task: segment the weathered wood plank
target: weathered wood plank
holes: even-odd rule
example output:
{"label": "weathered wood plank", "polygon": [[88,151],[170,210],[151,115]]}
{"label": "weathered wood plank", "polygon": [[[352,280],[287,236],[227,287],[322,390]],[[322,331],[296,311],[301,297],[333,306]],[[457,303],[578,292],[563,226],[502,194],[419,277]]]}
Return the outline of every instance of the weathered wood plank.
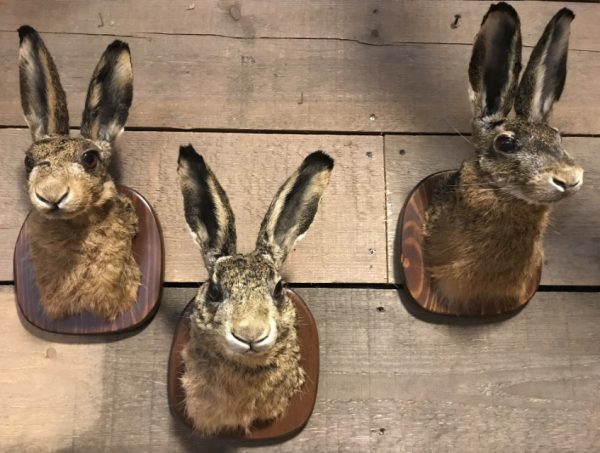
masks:
{"label": "weathered wood plank", "polygon": [[[301,0],[282,0],[275,2],[256,0],[191,2],[187,0],[172,0],[168,4],[158,0],[108,2],[67,0],[53,3],[51,9],[45,0],[29,0],[23,3],[12,0],[0,0],[0,9],[7,12],[0,17],[0,31],[11,31],[28,22],[43,32],[122,35],[135,35],[141,33],[219,35],[241,38],[297,38],[354,40],[371,45],[385,45],[403,43],[450,43],[471,44],[489,4],[485,2],[456,1],[338,0],[321,0],[308,2]],[[600,51],[600,31],[595,20],[600,12],[600,5],[568,2],[545,2],[523,1],[516,4],[523,26],[523,41],[526,46],[534,46],[548,21],[557,10],[565,6],[572,8],[578,17],[571,38],[572,49]]]}
{"label": "weathered wood plank", "polygon": [[[600,162],[598,158],[599,138],[564,138],[564,145],[585,169],[584,184],[580,192],[572,198],[562,201],[555,207],[545,239],[545,262],[542,274],[542,284],[561,285],[600,285],[600,248],[598,244],[598,236],[600,229],[600,201],[598,194],[600,187]],[[407,195],[417,183],[430,174],[438,171],[458,168],[463,160],[472,155],[472,145],[466,141],[470,138],[434,136],[386,136],[385,144],[388,218],[388,252],[390,263],[390,280],[400,281],[399,276],[395,275],[393,267],[398,258],[394,251],[394,243],[397,233],[397,224],[399,215]]]}
{"label": "weathered wood plank", "polygon": [[139,452],[236,451],[534,451],[557,450],[596,451],[600,446],[600,359],[598,355],[600,307],[596,293],[541,293],[518,315],[501,323],[467,326],[427,323],[409,316],[395,290],[298,289],[315,314],[321,341],[321,380],[315,412],[304,431],[287,443],[255,449],[236,444],[203,441],[170,417],[166,397],[166,362],[176,318],[196,289],[165,289],[162,306],[153,322],[138,335],[114,337],[107,343],[27,332],[19,322],[11,286],[0,287],[2,346],[0,350],[0,443],[5,451],[124,451]]}
{"label": "weathered wood plank", "polygon": [[[383,160],[383,139],[379,137],[356,136],[133,132],[128,130],[121,138],[120,151],[115,155],[115,173],[121,182],[137,190],[149,201],[156,212],[163,231],[165,247],[165,281],[198,281],[206,276],[200,253],[190,237],[183,215],[183,203],[176,175],[178,149],[180,144],[192,143],[206,158],[228,193],[236,217],[239,251],[248,252],[253,249],[261,220],[278,188],[310,152],[321,149],[331,154],[336,161],[330,185],[326,191],[315,221],[304,239],[289,257],[284,273],[291,282],[385,282],[387,278]],[[29,132],[24,129],[0,129],[0,156],[3,177],[0,182],[0,280],[12,280],[12,253],[19,229],[30,206],[25,190],[23,155],[30,142]]]}
{"label": "weathered wood plank", "polygon": [[[470,110],[467,94],[467,69],[471,46],[451,44],[404,44],[385,46],[372,46],[344,40],[294,39],[234,39],[215,36],[147,35],[126,38],[131,46],[135,77],[134,102],[128,125],[140,128],[160,127],[225,129],[280,130],[439,132],[470,131]],[[555,125],[565,132],[587,134],[600,133],[600,90],[597,75],[600,71],[600,52],[574,51],[569,54],[569,74],[565,90],[556,112]],[[92,70],[103,50],[113,36],[46,34],[45,39],[57,62],[70,102],[71,125],[79,126],[84,97]],[[24,125],[19,98],[16,64],[18,41],[16,32],[0,32],[0,80],[0,125]]]}

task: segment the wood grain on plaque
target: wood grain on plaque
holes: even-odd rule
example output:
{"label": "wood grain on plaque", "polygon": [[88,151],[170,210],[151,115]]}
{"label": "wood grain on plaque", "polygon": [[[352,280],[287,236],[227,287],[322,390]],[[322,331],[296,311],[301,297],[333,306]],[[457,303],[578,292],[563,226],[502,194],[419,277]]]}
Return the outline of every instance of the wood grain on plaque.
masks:
{"label": "wood grain on plaque", "polygon": [[57,320],[50,318],[41,304],[39,291],[37,287],[35,273],[29,250],[30,243],[33,239],[30,235],[27,219],[23,225],[15,247],[14,260],[15,290],[19,307],[26,320],[30,323],[42,330],[55,333],[84,335],[120,332],[134,329],[149,321],[158,308],[162,289],[163,263],[163,250],[159,224],[149,204],[136,192],[120,185],[119,191],[130,197],[137,214],[139,229],[132,246],[132,252],[141,272],[142,279],[138,290],[137,301],[130,309],[123,312],[113,321],[108,321],[104,318],[93,313],[87,312]]}
{"label": "wood grain on plaque", "polygon": [[[301,431],[308,421],[313,411],[316,399],[319,379],[319,343],[318,332],[314,318],[306,304],[295,292],[290,290],[289,295],[295,307],[297,316],[297,330],[301,356],[300,365],[305,370],[305,381],[301,388],[290,400],[288,408],[281,417],[273,421],[264,421],[256,424],[248,434],[241,431],[231,431],[223,432],[212,437],[227,439],[250,440],[254,441],[290,437]],[[192,430],[192,423],[185,412],[185,392],[179,381],[185,370],[185,366],[182,357],[182,352],[189,339],[190,318],[195,304],[194,297],[182,312],[175,331],[169,357],[167,387],[169,406],[174,416],[188,425]]]}
{"label": "wood grain on plaque", "polygon": [[[426,132],[450,133],[456,130],[469,132],[471,112],[467,92],[467,70],[472,46],[463,44],[431,44],[418,42],[378,45],[369,45],[345,39],[233,39],[216,35],[177,35],[155,33],[130,36],[115,35],[129,42],[135,74],[135,98],[127,125],[140,128],[158,127],[228,129],[277,130]],[[554,124],[566,133],[600,134],[600,82],[596,76],[600,70],[600,52],[573,49],[569,54],[567,84],[555,114]],[[104,49],[116,36],[41,33],[57,64],[68,98],[72,126],[78,126],[91,73]],[[0,65],[0,125],[25,125],[19,100],[18,73],[14,65]],[[0,31],[0,61],[13,61],[17,58],[18,41],[16,32]],[[526,62],[531,48],[525,48],[523,54]],[[449,30],[452,16],[444,19]],[[482,21],[478,16],[473,25]]]}
{"label": "wood grain on plaque", "polygon": [[[283,271],[289,282],[384,282],[387,278],[385,242],[385,203],[382,137],[311,135],[286,135],[140,132],[126,131],[119,140],[119,148],[114,157],[114,174],[119,182],[136,190],[148,200],[160,220],[165,246],[165,281],[181,281],[196,282],[207,278],[199,249],[192,240],[184,219],[182,198],[176,173],[179,144],[192,143],[205,158],[227,192],[236,220],[239,251],[248,252],[253,249],[261,222],[276,191],[297,168],[310,152],[321,148],[335,159],[335,166],[315,219],[303,240],[297,243],[294,251],[289,256]],[[0,238],[0,280],[12,280],[12,251],[21,225],[30,206],[25,187],[23,157],[30,140],[29,130],[5,129],[0,131],[0,142],[3,148],[4,178],[0,178],[0,221],[4,231]]]}
{"label": "wood grain on plaque", "polygon": [[[445,185],[456,172],[452,171],[443,171],[428,176],[418,183],[408,196],[398,220],[396,231],[396,239],[393,260],[393,264],[401,273],[405,291],[409,294],[413,301],[426,310],[443,315],[476,316],[496,315],[513,312],[527,303],[534,295],[539,285],[542,270],[540,266],[535,276],[527,281],[527,289],[523,298],[509,302],[493,303],[483,300],[481,305],[475,302],[467,305],[461,304],[458,311],[453,307],[449,307],[436,291],[434,284],[426,268],[423,233],[428,211],[436,190]],[[457,250],[457,259],[461,252]],[[487,264],[481,263],[482,267]]]}
{"label": "wood grain on plaque", "polygon": [[172,338],[180,313],[198,289],[165,289],[162,304],[152,323],[135,336],[117,336],[118,341],[100,344],[91,339],[57,336],[43,338],[31,334],[20,326],[12,286],[0,287],[2,347],[0,351],[0,414],[10,414],[0,425],[0,439],[4,450],[25,452],[69,450],[80,451],[187,452],[191,451],[290,452],[319,451],[536,451],[561,450],[594,451],[600,449],[598,430],[600,415],[600,357],[598,353],[600,312],[597,293],[563,293],[539,292],[520,314],[502,323],[460,326],[422,322],[407,313],[395,290],[335,289],[297,289],[316,319],[320,340],[321,372],[316,406],[307,426],[293,440],[270,447],[250,448],[226,441],[206,441],[170,415],[167,400],[167,364]]}
{"label": "wood grain on plaque", "polygon": [[[600,285],[600,249],[597,244],[600,227],[600,199],[597,194],[600,189],[600,162],[598,158],[599,138],[567,137],[562,140],[564,146],[585,169],[583,187],[577,194],[554,205],[554,209],[544,240],[545,259],[541,283],[545,285]],[[429,174],[439,171],[458,168],[463,160],[472,156],[474,147],[467,141],[471,138],[433,136],[385,136],[388,227],[388,253],[391,260],[393,256],[398,217],[408,195],[414,186]],[[400,282],[401,278],[390,268],[390,281]]]}

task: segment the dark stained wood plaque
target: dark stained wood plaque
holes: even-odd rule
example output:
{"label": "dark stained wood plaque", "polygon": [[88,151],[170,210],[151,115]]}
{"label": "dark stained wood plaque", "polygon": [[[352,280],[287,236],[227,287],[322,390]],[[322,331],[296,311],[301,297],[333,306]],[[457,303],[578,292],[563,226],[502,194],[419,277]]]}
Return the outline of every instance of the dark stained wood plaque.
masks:
{"label": "dark stained wood plaque", "polygon": [[[452,311],[442,302],[434,289],[431,279],[425,268],[423,248],[423,228],[428,208],[436,188],[446,183],[456,171],[444,171],[430,175],[424,179],[412,190],[407,199],[400,215],[401,231],[401,242],[400,267],[405,288],[409,296],[420,306],[426,310],[439,314],[476,316],[497,315],[514,311],[525,305],[534,295],[541,279],[541,265],[535,278],[528,282],[527,296],[509,306],[499,307],[494,304],[472,304],[472,310],[462,312]],[[496,309],[492,312],[485,311],[481,307],[492,307]]]}

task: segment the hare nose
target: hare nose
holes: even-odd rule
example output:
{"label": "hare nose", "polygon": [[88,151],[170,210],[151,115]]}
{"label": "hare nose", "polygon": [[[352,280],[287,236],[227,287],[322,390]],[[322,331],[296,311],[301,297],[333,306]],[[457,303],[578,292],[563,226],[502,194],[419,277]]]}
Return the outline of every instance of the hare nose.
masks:
{"label": "hare nose", "polygon": [[556,187],[562,192],[573,191],[579,189],[582,183],[583,179],[583,169],[579,167],[575,167],[554,176],[551,179],[552,184]]}
{"label": "hare nose", "polygon": [[249,345],[259,343],[267,338],[271,329],[257,326],[249,326],[236,329],[231,331],[232,335],[238,340]]}
{"label": "hare nose", "polygon": [[67,197],[69,193],[68,187],[63,193],[58,195],[50,193],[51,194],[44,194],[45,196],[40,195],[36,190],[35,194],[38,200],[45,204],[50,205],[58,209],[59,204]]}

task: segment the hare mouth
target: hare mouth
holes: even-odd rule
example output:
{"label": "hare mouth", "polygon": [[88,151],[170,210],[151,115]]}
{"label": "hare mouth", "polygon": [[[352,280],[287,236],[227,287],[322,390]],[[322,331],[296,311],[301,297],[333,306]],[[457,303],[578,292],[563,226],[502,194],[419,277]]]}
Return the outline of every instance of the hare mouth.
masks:
{"label": "hare mouth", "polygon": [[558,178],[554,177],[549,177],[549,183],[551,187],[553,187],[557,194],[561,195],[560,198],[563,198],[576,192],[581,188],[583,182],[582,178],[572,183],[568,183]]}
{"label": "hare mouth", "polygon": [[249,349],[249,350],[242,354],[243,355],[247,357],[257,357],[255,358],[261,357],[267,355],[268,351],[257,351],[253,349]]}
{"label": "hare mouth", "polygon": [[267,351],[257,351],[250,349],[244,352],[234,351],[227,347],[225,355],[229,361],[245,367],[254,368],[267,366],[273,360],[269,350]]}
{"label": "hare mouth", "polygon": [[582,181],[581,179],[572,183],[564,181],[558,178],[552,176],[548,176],[538,182],[530,193],[525,194],[526,197],[537,203],[552,203],[557,202],[574,194],[582,187]]}
{"label": "hare mouth", "polygon": [[77,217],[85,212],[85,209],[77,208],[76,209],[70,208],[65,208],[57,206],[52,207],[45,207],[43,208],[37,207],[38,211],[48,219],[63,219],[67,220]]}
{"label": "hare mouth", "polygon": [[526,190],[517,186],[505,186],[500,188],[501,191],[508,195],[514,200],[519,200],[528,204],[535,205],[545,205],[557,200],[549,198],[548,190],[540,190],[541,186],[528,187]]}
{"label": "hare mouth", "polygon": [[243,348],[242,347],[232,346],[226,343],[225,347],[230,354],[237,357],[259,358],[268,355],[271,349],[271,348],[266,349],[262,350],[258,350],[249,345]]}
{"label": "hare mouth", "polygon": [[546,205],[557,202],[572,195],[578,191],[582,183],[566,188],[556,183],[551,178],[547,181],[541,181],[537,184],[533,185],[525,190],[518,188],[506,188],[505,191],[516,198],[531,204],[538,205]]}
{"label": "hare mouth", "polygon": [[86,209],[82,209],[81,203],[74,198],[72,191],[67,188],[63,195],[54,199],[46,198],[36,190],[31,195],[31,200],[35,208],[42,214],[48,218],[55,219],[66,219],[75,217],[83,213]]}
{"label": "hare mouth", "polygon": [[230,339],[225,339],[223,347],[231,360],[251,364],[259,365],[269,358],[271,355],[272,347],[261,349],[260,347],[256,349],[251,345],[247,343],[239,342],[239,340],[235,340],[232,343]]}

